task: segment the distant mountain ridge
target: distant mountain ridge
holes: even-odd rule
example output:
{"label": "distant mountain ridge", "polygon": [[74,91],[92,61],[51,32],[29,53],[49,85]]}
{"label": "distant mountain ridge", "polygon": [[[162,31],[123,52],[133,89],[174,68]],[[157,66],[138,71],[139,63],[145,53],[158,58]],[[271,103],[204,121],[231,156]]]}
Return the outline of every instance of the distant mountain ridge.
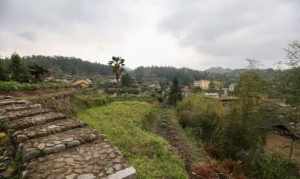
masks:
{"label": "distant mountain ridge", "polygon": [[210,73],[214,73],[221,74],[232,72],[233,70],[229,68],[217,67],[212,67],[205,70],[205,71]]}
{"label": "distant mountain ridge", "polygon": [[[234,69],[219,67],[212,67],[203,71],[186,68],[179,68],[168,66],[153,66],[145,67],[141,66],[134,69],[131,69],[126,67],[125,70],[128,73],[138,81],[142,82],[163,81],[171,81],[177,77],[181,84],[188,85],[192,84],[196,80],[217,80],[224,81],[225,86],[231,83],[239,81],[240,72],[241,73],[247,69]],[[103,76],[111,76],[113,75],[111,67],[109,65],[85,61],[79,58],[74,57],[54,56],[33,55],[31,56],[26,56],[22,57],[22,58],[26,64],[36,64],[41,66],[49,70],[52,74],[60,76],[68,75],[75,76],[82,78],[86,77]],[[274,69],[258,69],[260,70],[255,70],[265,78],[271,78],[272,74],[274,73]],[[6,58],[4,61],[9,64],[10,58]]]}

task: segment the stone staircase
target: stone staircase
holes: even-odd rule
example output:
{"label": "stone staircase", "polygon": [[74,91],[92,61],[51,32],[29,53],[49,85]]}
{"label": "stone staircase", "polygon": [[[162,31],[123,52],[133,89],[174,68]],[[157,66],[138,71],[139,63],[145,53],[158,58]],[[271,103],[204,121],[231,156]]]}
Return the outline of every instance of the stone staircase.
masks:
{"label": "stone staircase", "polygon": [[4,125],[12,140],[15,145],[17,152],[21,155],[24,168],[22,174],[22,178],[27,179],[94,179],[102,178],[113,179],[131,179],[135,178],[135,169],[129,165],[117,148],[111,145],[105,136],[90,128],[78,120],[69,118],[63,114],[55,112],[50,109],[43,108],[38,104],[33,104],[28,101],[22,100],[17,100],[8,96],[0,96],[0,120]]}

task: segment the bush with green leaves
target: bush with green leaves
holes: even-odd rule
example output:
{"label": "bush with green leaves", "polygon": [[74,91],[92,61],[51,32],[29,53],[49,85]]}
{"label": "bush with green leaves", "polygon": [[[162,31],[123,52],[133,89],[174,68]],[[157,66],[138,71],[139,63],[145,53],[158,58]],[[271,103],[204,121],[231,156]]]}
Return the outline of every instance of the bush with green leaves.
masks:
{"label": "bush with green leaves", "polygon": [[21,83],[14,81],[0,81],[0,91],[5,92],[17,91],[24,90],[33,90],[34,88],[34,86],[27,83]]}
{"label": "bush with green leaves", "polygon": [[180,123],[183,127],[199,127],[200,124],[202,120],[209,119],[217,120],[221,122],[224,117],[224,111],[223,106],[218,100],[209,98],[199,95],[191,95],[190,97],[184,98],[182,102],[181,102],[177,105],[177,109],[179,117]]}
{"label": "bush with green leaves", "polygon": [[22,91],[28,91],[40,89],[56,89],[68,87],[68,85],[63,83],[55,82],[51,82],[33,83],[21,83],[14,81],[0,81],[0,92],[5,92]]}
{"label": "bush with green leaves", "polygon": [[291,160],[284,159],[278,155],[274,154],[273,155],[269,154],[261,154],[257,159],[252,162],[250,166],[248,166],[250,170],[248,170],[248,175],[252,177],[252,178],[261,179],[296,179],[300,177],[297,171],[298,170],[296,164],[290,161]]}

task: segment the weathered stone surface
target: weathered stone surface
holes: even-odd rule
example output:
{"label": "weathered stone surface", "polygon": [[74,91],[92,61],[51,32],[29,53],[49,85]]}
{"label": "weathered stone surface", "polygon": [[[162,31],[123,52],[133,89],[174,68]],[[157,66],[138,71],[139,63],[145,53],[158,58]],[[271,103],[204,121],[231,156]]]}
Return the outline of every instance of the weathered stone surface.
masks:
{"label": "weathered stone surface", "polygon": [[8,127],[11,129],[19,130],[27,128],[33,126],[35,126],[43,124],[57,120],[66,118],[65,117],[65,115],[60,113],[50,112],[48,113],[35,115],[35,116],[26,117],[19,119],[15,121],[8,121]]}
{"label": "weathered stone surface", "polygon": [[15,104],[27,104],[30,102],[23,100],[19,100],[9,99],[5,99],[0,101],[0,106],[3,106]]}
{"label": "weathered stone surface", "polygon": [[10,120],[14,120],[19,118],[32,116],[34,115],[41,114],[49,112],[51,112],[51,110],[50,109],[46,109],[39,107],[38,108],[28,109],[26,109],[22,111],[11,111],[6,113],[6,117]]}
{"label": "weathered stone surface", "polygon": [[34,138],[46,136],[57,133],[72,129],[82,127],[84,126],[84,124],[76,120],[70,119],[67,119],[63,120],[59,120],[44,124],[44,125],[37,126],[33,126],[22,130],[19,130],[13,133],[13,136],[18,143],[23,142],[29,139]]}
{"label": "weathered stone surface", "polygon": [[0,100],[12,99],[14,97],[10,96],[0,96]]}
{"label": "weathered stone surface", "polygon": [[19,111],[29,109],[39,108],[42,106],[39,104],[13,104],[11,105],[1,106],[1,110],[4,110],[6,112],[13,111],[17,112],[15,111]]}
{"label": "weathered stone surface", "polygon": [[112,146],[106,138],[102,134],[98,134],[95,130],[89,128],[85,125],[77,120],[66,118],[63,114],[54,112],[41,108],[41,105],[32,104],[28,101],[16,100],[10,97],[6,97],[0,96],[0,120],[6,123],[7,130],[11,131],[11,137],[22,155],[25,169],[22,173],[22,178],[35,179],[45,178],[50,179],[93,179],[104,178],[119,179],[123,178],[130,179],[135,176],[135,170],[130,167],[117,148]]}
{"label": "weathered stone surface", "polygon": [[[102,139],[95,140],[95,141],[74,147],[63,151],[58,153],[50,154],[44,157],[42,157],[42,161],[37,159],[32,160],[26,164],[28,172],[28,178],[36,178],[37,176],[41,176],[41,178],[48,176],[62,175],[67,176],[74,174],[80,175],[85,174],[90,174],[96,177],[100,175],[100,173],[102,177],[105,177],[129,167],[127,163],[119,153],[120,152],[112,151],[116,154],[115,159],[119,158],[120,162],[115,162],[115,160],[111,159],[110,154],[107,150],[102,150],[104,146],[108,146],[109,148],[113,148],[110,144],[106,142]],[[96,152],[99,155],[95,155]]]}
{"label": "weathered stone surface", "polygon": [[[38,156],[43,156],[41,155],[48,154],[58,152],[67,148],[73,147],[82,144],[90,142],[94,140],[98,137],[99,137],[95,131],[91,129],[87,128],[76,128],[71,130],[70,130],[60,133],[39,138],[28,140],[23,144],[22,145],[21,151],[25,157],[24,158],[25,160],[29,160]],[[38,151],[39,153],[40,154],[33,153],[33,155],[31,155],[31,151]]]}

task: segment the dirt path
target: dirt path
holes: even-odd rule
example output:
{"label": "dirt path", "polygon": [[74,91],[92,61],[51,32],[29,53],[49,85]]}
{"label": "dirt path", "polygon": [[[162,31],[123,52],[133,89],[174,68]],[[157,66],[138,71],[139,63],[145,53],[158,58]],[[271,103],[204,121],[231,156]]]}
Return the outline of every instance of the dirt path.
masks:
{"label": "dirt path", "polygon": [[185,164],[185,167],[191,179],[192,177],[192,171],[191,171],[193,163],[199,161],[199,156],[203,154],[203,152],[199,147],[192,144],[191,143],[185,134],[184,130],[181,127],[178,123],[176,119],[176,117],[174,111],[167,109],[161,109],[158,115],[158,119],[155,120],[152,125],[152,130],[167,140],[173,148],[174,151],[181,157]]}

